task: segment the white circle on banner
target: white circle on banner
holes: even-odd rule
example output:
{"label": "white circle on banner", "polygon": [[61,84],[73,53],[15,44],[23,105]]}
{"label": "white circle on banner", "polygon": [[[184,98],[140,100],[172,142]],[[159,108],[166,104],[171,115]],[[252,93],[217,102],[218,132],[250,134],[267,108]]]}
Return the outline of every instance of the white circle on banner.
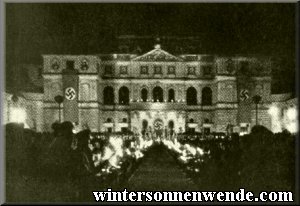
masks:
{"label": "white circle on banner", "polygon": [[65,89],[65,96],[67,100],[71,100],[75,99],[76,95],[76,92],[74,88],[73,87],[69,87]]}

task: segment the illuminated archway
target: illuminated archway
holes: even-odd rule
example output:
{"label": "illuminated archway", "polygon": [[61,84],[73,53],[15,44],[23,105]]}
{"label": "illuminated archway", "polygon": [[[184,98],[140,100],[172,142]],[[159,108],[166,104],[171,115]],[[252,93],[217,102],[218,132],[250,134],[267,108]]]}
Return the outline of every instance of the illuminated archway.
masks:
{"label": "illuminated archway", "polygon": [[168,94],[168,102],[174,102],[175,100],[175,93],[174,89],[169,89]]}
{"label": "illuminated archway", "polygon": [[147,89],[143,88],[141,91],[141,98],[143,102],[147,102],[148,97],[148,93]]}
{"label": "illuminated archway", "polygon": [[119,104],[121,104],[125,105],[129,104],[129,89],[126,87],[124,86],[120,88],[119,93]]}
{"label": "illuminated archway", "polygon": [[195,88],[193,87],[189,87],[187,90],[186,97],[186,101],[188,105],[197,105],[197,92]]}
{"label": "illuminated archway", "polygon": [[202,90],[202,105],[206,106],[208,105],[212,105],[212,92],[211,88],[207,87],[204,87]]}
{"label": "illuminated archway", "polygon": [[105,87],[103,91],[103,96],[104,104],[107,105],[113,105],[114,103],[114,89],[110,86],[106,87]]}
{"label": "illuminated archway", "polygon": [[163,89],[160,87],[158,86],[154,88],[153,91],[153,98],[154,102],[163,102]]}

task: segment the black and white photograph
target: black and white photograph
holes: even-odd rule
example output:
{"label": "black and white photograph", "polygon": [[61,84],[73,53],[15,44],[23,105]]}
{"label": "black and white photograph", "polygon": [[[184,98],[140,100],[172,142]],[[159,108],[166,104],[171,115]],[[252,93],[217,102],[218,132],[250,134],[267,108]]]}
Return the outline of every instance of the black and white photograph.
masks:
{"label": "black and white photograph", "polygon": [[3,71],[2,112],[1,120],[3,141],[4,203],[30,203],[155,204],[242,204],[264,204],[268,203],[299,204],[299,164],[298,89],[297,36],[299,3],[295,2],[160,2],[57,2],[36,1],[32,2],[2,1],[3,57],[1,67]]}

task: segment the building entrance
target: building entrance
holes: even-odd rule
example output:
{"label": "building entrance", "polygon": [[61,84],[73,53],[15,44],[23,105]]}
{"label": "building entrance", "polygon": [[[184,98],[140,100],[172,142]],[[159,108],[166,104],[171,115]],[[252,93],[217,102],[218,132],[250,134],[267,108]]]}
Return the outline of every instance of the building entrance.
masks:
{"label": "building entrance", "polygon": [[164,123],[163,123],[162,119],[156,119],[153,123],[154,132],[157,139],[158,138],[162,138],[163,136]]}

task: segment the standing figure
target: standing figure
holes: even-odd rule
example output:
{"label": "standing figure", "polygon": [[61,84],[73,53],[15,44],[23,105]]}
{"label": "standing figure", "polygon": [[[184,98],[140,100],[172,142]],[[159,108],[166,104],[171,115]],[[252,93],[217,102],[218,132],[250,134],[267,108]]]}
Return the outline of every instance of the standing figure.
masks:
{"label": "standing figure", "polygon": [[76,183],[77,191],[77,197],[79,201],[84,201],[88,197],[89,197],[93,190],[93,184],[95,181],[95,168],[93,160],[93,154],[89,146],[90,134],[90,130],[86,130],[82,131],[77,134],[76,137],[78,144],[73,157],[72,180]]}

